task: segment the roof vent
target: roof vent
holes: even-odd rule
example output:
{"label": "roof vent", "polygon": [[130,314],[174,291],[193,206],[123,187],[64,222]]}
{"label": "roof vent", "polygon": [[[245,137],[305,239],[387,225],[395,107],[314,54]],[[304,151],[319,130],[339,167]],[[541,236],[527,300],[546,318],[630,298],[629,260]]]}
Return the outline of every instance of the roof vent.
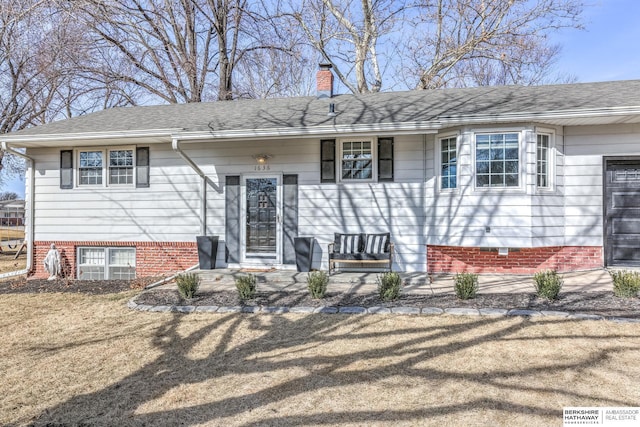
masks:
{"label": "roof vent", "polygon": [[333,102],[329,104],[329,109],[328,116],[330,117],[334,117],[338,114],[335,111],[335,105]]}

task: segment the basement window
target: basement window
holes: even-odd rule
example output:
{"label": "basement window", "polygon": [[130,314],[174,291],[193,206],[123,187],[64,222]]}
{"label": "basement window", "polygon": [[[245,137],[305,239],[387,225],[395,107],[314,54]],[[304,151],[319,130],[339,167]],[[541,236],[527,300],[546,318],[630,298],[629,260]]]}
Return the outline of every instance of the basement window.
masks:
{"label": "basement window", "polygon": [[78,262],[77,271],[77,276],[79,280],[130,280],[136,278],[136,268],[135,261],[136,255],[135,248],[117,247],[79,247],[77,257]]}

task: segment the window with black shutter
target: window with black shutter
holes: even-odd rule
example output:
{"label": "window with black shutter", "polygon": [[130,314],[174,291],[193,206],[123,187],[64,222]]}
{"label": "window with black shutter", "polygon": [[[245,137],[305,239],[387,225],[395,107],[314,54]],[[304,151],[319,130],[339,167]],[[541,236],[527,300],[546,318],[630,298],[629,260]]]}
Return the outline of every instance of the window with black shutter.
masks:
{"label": "window with black shutter", "polygon": [[390,182],[394,180],[394,162],[393,160],[394,142],[393,138],[378,138],[378,182]]}
{"label": "window with black shutter", "polygon": [[62,150],[60,153],[60,189],[69,189],[73,188],[73,150]]}
{"label": "window with black shutter", "polygon": [[149,178],[149,147],[137,147],[136,150],[136,187],[141,188],[150,187]]}
{"label": "window with black shutter", "polygon": [[321,140],[321,182],[336,182],[336,141],[333,139],[329,140]]}

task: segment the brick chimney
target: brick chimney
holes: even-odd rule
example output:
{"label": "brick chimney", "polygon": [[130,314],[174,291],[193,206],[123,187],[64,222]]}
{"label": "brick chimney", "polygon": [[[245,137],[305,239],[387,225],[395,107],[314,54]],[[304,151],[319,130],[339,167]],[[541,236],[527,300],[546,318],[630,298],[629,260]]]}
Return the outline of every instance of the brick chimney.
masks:
{"label": "brick chimney", "polygon": [[332,65],[325,63],[319,64],[319,69],[317,73],[317,98],[331,98],[333,95],[333,81],[334,77],[331,71]]}

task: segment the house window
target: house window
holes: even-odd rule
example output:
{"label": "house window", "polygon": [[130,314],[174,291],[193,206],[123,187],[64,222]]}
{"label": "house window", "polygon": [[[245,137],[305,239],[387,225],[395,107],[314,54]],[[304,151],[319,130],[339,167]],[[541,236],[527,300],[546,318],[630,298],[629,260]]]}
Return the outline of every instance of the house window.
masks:
{"label": "house window", "polygon": [[536,157],[536,182],[538,188],[550,188],[549,175],[549,168],[550,136],[545,134],[537,134]]}
{"label": "house window", "polygon": [[441,173],[441,189],[453,189],[457,188],[457,149],[456,145],[457,141],[457,137],[451,137],[440,140],[440,151]]}
{"label": "house window", "polygon": [[371,141],[346,141],[341,143],[341,174],[342,180],[370,180],[373,176],[373,154]]}
{"label": "house window", "polygon": [[128,149],[126,150],[113,150],[109,151],[109,184],[133,184],[133,150]]}
{"label": "house window", "polygon": [[381,137],[376,140],[355,141],[351,140],[347,141],[325,140],[320,140],[320,182],[325,183],[335,182],[339,180],[346,181],[363,181],[394,182],[394,137]]}
{"label": "house window", "polygon": [[78,279],[83,280],[102,280],[106,279],[121,280],[127,280],[134,279],[136,274],[135,261],[135,248],[124,248],[82,247],[78,249]]}
{"label": "house window", "polygon": [[[125,148],[105,149],[81,150],[76,151],[77,159],[76,186],[117,186],[121,185],[141,187],[149,187],[149,147]],[[73,179],[74,164],[73,166],[72,150],[62,150],[60,158],[60,189],[70,189],[74,187]]]}
{"label": "house window", "polygon": [[102,185],[103,169],[103,151],[79,151],[79,185]]}
{"label": "house window", "polygon": [[499,134],[477,134],[475,138],[476,144],[476,187],[480,188],[489,187],[519,187],[519,138],[518,133],[501,133]]}

